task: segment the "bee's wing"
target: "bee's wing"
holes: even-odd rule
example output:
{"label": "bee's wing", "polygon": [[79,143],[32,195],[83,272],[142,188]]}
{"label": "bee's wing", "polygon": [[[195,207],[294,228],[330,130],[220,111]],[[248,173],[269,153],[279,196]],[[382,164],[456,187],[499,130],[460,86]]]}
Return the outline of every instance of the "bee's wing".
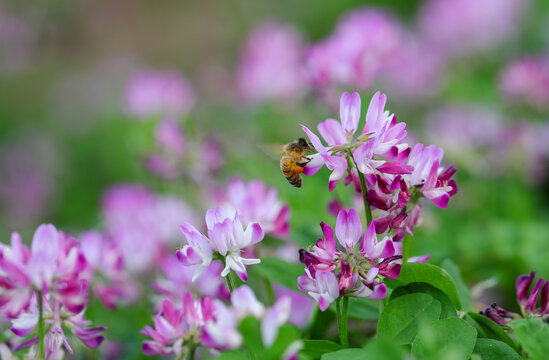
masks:
{"label": "bee's wing", "polygon": [[283,149],[284,145],[282,144],[256,144],[257,148],[266,155],[271,158],[276,159],[280,159],[280,158],[284,153]]}

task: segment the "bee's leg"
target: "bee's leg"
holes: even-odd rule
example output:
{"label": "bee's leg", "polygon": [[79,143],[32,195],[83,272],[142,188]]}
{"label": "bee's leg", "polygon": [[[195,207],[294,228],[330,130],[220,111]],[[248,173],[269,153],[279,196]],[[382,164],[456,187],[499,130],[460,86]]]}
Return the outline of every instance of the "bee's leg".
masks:
{"label": "bee's leg", "polygon": [[305,156],[303,157],[301,162],[297,163],[299,166],[304,167],[313,159]]}

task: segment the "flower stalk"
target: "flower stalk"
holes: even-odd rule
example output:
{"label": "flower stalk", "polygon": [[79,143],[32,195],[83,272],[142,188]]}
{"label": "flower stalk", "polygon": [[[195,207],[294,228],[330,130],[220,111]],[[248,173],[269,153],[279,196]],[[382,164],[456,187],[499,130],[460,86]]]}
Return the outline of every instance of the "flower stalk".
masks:
{"label": "flower stalk", "polygon": [[362,172],[358,171],[359,178],[361,186],[362,197],[365,210],[366,220],[366,226],[367,226],[371,223],[372,219],[372,214],[371,209],[368,203],[367,198],[368,191],[366,183],[364,174]]}
{"label": "flower stalk", "polygon": [[338,323],[338,327],[340,340],[340,344],[345,348],[349,348],[348,331],[348,296],[343,296],[341,301],[341,297],[337,299],[336,308]]}
{"label": "flower stalk", "polygon": [[45,359],[44,337],[44,326],[43,305],[43,296],[42,291],[38,291],[39,320],[38,324],[39,336],[39,353],[40,359]]}

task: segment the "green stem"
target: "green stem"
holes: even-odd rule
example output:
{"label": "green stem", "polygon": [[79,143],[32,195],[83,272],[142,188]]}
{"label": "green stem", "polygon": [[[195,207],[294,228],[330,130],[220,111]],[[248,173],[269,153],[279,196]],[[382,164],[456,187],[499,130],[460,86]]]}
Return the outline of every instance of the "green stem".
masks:
{"label": "green stem", "polygon": [[357,170],[359,176],[363,201],[366,217],[366,227],[367,225],[368,227],[372,220],[372,214],[371,209],[367,201],[367,187],[364,174]]}
{"label": "green stem", "polygon": [[189,354],[189,360],[194,360],[195,354],[195,350],[197,349],[193,346],[194,347],[191,347]]}
{"label": "green stem", "polygon": [[229,272],[226,277],[226,279],[230,292],[231,293],[232,293],[235,287],[233,277],[232,279],[232,274],[233,273]]}
{"label": "green stem", "polygon": [[266,289],[267,297],[267,298],[269,305],[274,305],[274,303],[275,299],[273,290],[272,285],[270,281],[267,277],[262,276],[263,281]]}
{"label": "green stem", "polygon": [[409,256],[409,250],[410,243],[409,234],[406,233],[404,238],[403,241],[402,245],[403,251],[402,249],[403,254],[402,264],[403,262],[403,264],[407,263]]}
{"label": "green stem", "polygon": [[340,339],[340,343],[344,348],[349,348],[348,331],[348,297],[343,295],[343,302],[340,310],[340,306],[341,298],[338,298],[336,305],[336,309],[338,321],[338,326]]}
{"label": "green stem", "polygon": [[45,359],[44,337],[44,326],[43,305],[43,295],[41,291],[38,291],[39,320],[38,324],[39,332],[39,349],[40,359]]}

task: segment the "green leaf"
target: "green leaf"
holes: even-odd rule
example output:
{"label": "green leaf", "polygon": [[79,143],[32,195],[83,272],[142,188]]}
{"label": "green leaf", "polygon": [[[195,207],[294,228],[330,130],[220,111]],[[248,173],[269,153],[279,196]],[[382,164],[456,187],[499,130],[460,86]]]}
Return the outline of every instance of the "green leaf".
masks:
{"label": "green leaf", "polygon": [[304,346],[302,350],[300,350],[300,354],[308,357],[312,359],[319,359],[323,354],[328,353],[335,352],[343,348],[341,345],[331,341],[325,340],[304,340]]}
{"label": "green leaf", "polygon": [[462,310],[468,310],[470,305],[470,292],[468,287],[463,280],[461,274],[459,267],[450,259],[446,259],[441,263],[441,267],[447,271],[453,279],[456,285],[458,293],[462,306]]}
{"label": "green leaf", "polygon": [[514,333],[518,341],[524,350],[530,354],[530,359],[537,360],[547,359],[547,354],[549,354],[549,326],[540,318],[533,318],[529,319],[522,319],[514,320],[509,323],[514,329]]}
{"label": "green leaf", "polygon": [[253,359],[250,353],[245,349],[241,349],[243,350],[235,350],[223,352],[218,356],[214,358],[217,360],[242,360]]}
{"label": "green leaf", "polygon": [[430,295],[441,303],[441,311],[440,318],[457,318],[457,312],[452,302],[447,295],[437,288],[433,286],[426,283],[411,283],[405,286],[396,288],[391,295],[391,301],[399,297],[407,294],[416,293],[424,293]]}
{"label": "green leaf", "polygon": [[417,333],[421,323],[438,319],[441,312],[441,304],[431,296],[423,293],[415,293],[401,296],[390,302],[384,309],[380,316],[377,329],[378,337],[382,339],[392,339],[398,344],[408,344],[413,341]]}
{"label": "green leaf", "polygon": [[299,338],[299,332],[297,328],[293,325],[289,324],[285,324],[280,327],[276,340],[268,350],[267,352],[268,358],[273,359],[281,359],[283,354],[290,345]]}
{"label": "green leaf", "polygon": [[462,319],[450,318],[452,319],[443,319],[434,321],[423,325],[412,345],[412,352],[417,359],[429,359],[436,360],[440,359],[457,360],[467,360],[471,355],[475,346],[477,333],[475,329]]}
{"label": "green leaf", "polygon": [[469,312],[465,315],[464,320],[466,321],[477,330],[479,338],[486,338],[501,341],[512,347],[514,349],[518,351],[518,347],[515,343],[503,329],[496,323],[490,319],[484,316],[477,313]]}
{"label": "green leaf", "polygon": [[296,291],[300,291],[297,287],[297,278],[302,275],[304,275],[304,265],[292,263],[286,261],[278,258],[263,258],[260,263],[254,266],[253,269],[260,273],[263,276],[283,286]]}
{"label": "green leaf", "polygon": [[363,349],[358,349],[354,348],[352,349],[348,349],[340,350],[335,352],[324,354],[321,358],[321,360],[362,360],[366,358],[366,351]]}
{"label": "green leaf", "polygon": [[386,279],[385,282],[389,287],[394,289],[400,286],[404,286],[410,283],[417,282],[422,282],[427,283],[439,289],[445,293],[455,305],[456,309],[461,310],[461,304],[455,282],[445,269],[429,264],[419,263],[407,263],[402,265],[400,276],[394,280]]}
{"label": "green leaf", "polygon": [[262,342],[260,324],[259,320],[252,316],[248,316],[242,320],[238,328],[241,334],[244,341],[244,346],[252,353],[252,357],[255,357],[255,355],[262,354],[265,350]]}
{"label": "green leaf", "polygon": [[473,353],[481,356],[483,360],[521,360],[522,358],[515,350],[505,343],[494,339],[478,338]]}
{"label": "green leaf", "polygon": [[388,360],[399,360],[403,359],[403,349],[400,347],[395,345],[393,342],[382,339],[375,339],[367,344],[364,348],[365,359]]}

